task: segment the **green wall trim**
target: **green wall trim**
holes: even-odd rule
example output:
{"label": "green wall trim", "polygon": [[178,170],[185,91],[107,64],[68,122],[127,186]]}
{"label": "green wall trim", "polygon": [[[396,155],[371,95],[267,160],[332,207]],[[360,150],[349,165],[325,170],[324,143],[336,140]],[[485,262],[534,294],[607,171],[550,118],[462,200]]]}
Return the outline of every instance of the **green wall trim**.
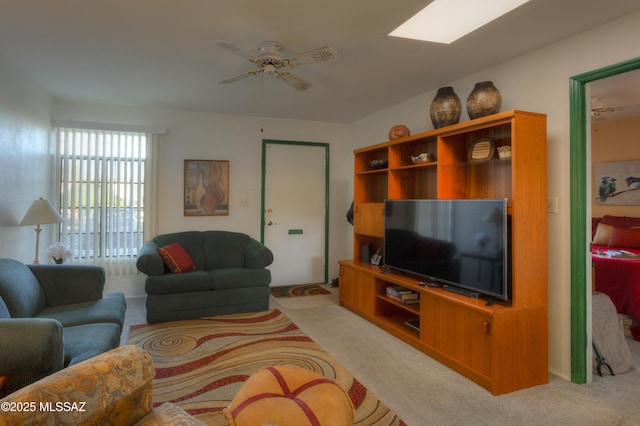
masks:
{"label": "green wall trim", "polygon": [[571,77],[570,82],[570,191],[571,273],[571,380],[575,383],[585,383],[587,379],[587,347],[590,343],[587,338],[587,294],[586,278],[589,249],[587,238],[587,204],[590,200],[587,192],[587,177],[591,175],[587,168],[587,132],[589,123],[587,113],[586,84],[601,79],[634,70],[640,69],[640,58],[636,58]]}
{"label": "green wall trim", "polygon": [[586,201],[587,197],[586,190],[586,105],[584,84],[572,79],[570,89],[570,132],[571,136],[570,151],[570,195],[571,217],[570,226],[571,240],[571,380],[575,383],[586,383],[586,347],[587,343],[586,322],[586,245]]}
{"label": "green wall trim", "polygon": [[271,144],[309,146],[324,147],[325,151],[325,214],[324,259],[324,282],[329,283],[328,273],[329,253],[329,227],[330,219],[329,215],[330,199],[330,148],[329,143],[291,141],[262,139],[261,186],[261,209],[260,242],[264,244],[265,223],[266,209],[266,199],[265,188],[266,184],[265,180],[266,176],[266,153],[267,145]]}

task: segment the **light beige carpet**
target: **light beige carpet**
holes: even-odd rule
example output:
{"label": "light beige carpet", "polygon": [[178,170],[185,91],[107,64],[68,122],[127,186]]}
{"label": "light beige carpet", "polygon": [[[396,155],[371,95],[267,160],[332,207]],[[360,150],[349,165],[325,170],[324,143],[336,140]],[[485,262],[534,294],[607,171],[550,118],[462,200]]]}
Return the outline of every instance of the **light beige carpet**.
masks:
{"label": "light beige carpet", "polygon": [[277,365],[292,365],[314,371],[336,382],[347,391],[356,409],[355,425],[404,425],[401,419],[318,345],[277,309],[269,311],[154,324],[133,325],[130,330],[128,343],[138,345],[149,352],[155,363],[154,404],[158,405],[166,401],[172,401],[211,426],[227,424],[222,411],[229,403],[245,380],[259,368]]}

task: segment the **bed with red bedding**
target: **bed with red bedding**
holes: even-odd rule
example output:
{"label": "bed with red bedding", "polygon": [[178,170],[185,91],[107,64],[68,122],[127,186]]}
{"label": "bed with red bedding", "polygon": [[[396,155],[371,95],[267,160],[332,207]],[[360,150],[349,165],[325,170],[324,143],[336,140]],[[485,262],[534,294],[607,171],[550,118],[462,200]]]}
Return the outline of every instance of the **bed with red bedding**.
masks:
{"label": "bed with red bedding", "polygon": [[610,297],[618,312],[633,317],[633,324],[630,329],[634,340],[640,340],[640,218],[605,216],[600,219],[594,219],[593,224],[592,255],[592,261],[595,267],[595,290]]}

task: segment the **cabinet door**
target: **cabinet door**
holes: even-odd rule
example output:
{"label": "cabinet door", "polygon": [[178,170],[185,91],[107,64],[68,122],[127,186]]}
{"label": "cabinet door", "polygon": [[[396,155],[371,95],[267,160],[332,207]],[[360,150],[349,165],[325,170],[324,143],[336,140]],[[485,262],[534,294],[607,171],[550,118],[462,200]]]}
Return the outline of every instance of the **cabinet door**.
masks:
{"label": "cabinet door", "polygon": [[358,203],[353,207],[355,208],[354,217],[354,232],[357,234],[366,235],[380,238],[384,237],[384,203]]}
{"label": "cabinet door", "polygon": [[435,322],[433,344],[436,349],[460,363],[485,376],[491,377],[491,362],[492,354],[491,350],[492,330],[492,317],[482,314],[459,305],[440,300],[434,303],[435,315]]}
{"label": "cabinet door", "polygon": [[368,315],[374,315],[375,309],[375,277],[346,266],[340,266],[340,273],[339,296],[340,303],[363,312]]}

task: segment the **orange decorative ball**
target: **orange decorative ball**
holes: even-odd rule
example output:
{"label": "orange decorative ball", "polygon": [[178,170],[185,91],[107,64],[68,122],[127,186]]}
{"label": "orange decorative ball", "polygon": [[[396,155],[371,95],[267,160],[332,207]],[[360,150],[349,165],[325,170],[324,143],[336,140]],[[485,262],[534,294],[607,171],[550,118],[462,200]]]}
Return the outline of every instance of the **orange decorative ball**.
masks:
{"label": "orange decorative ball", "polygon": [[394,126],[389,130],[389,135],[388,133],[389,140],[393,140],[404,137],[409,136],[411,135],[409,128],[405,125],[399,124]]}
{"label": "orange decorative ball", "polygon": [[355,410],[348,394],[338,384],[312,371],[293,366],[281,365],[261,369],[252,374],[240,388],[231,403],[223,412],[230,426],[251,426],[269,424],[276,424],[280,426],[311,426],[316,425],[349,426],[353,424]]}

